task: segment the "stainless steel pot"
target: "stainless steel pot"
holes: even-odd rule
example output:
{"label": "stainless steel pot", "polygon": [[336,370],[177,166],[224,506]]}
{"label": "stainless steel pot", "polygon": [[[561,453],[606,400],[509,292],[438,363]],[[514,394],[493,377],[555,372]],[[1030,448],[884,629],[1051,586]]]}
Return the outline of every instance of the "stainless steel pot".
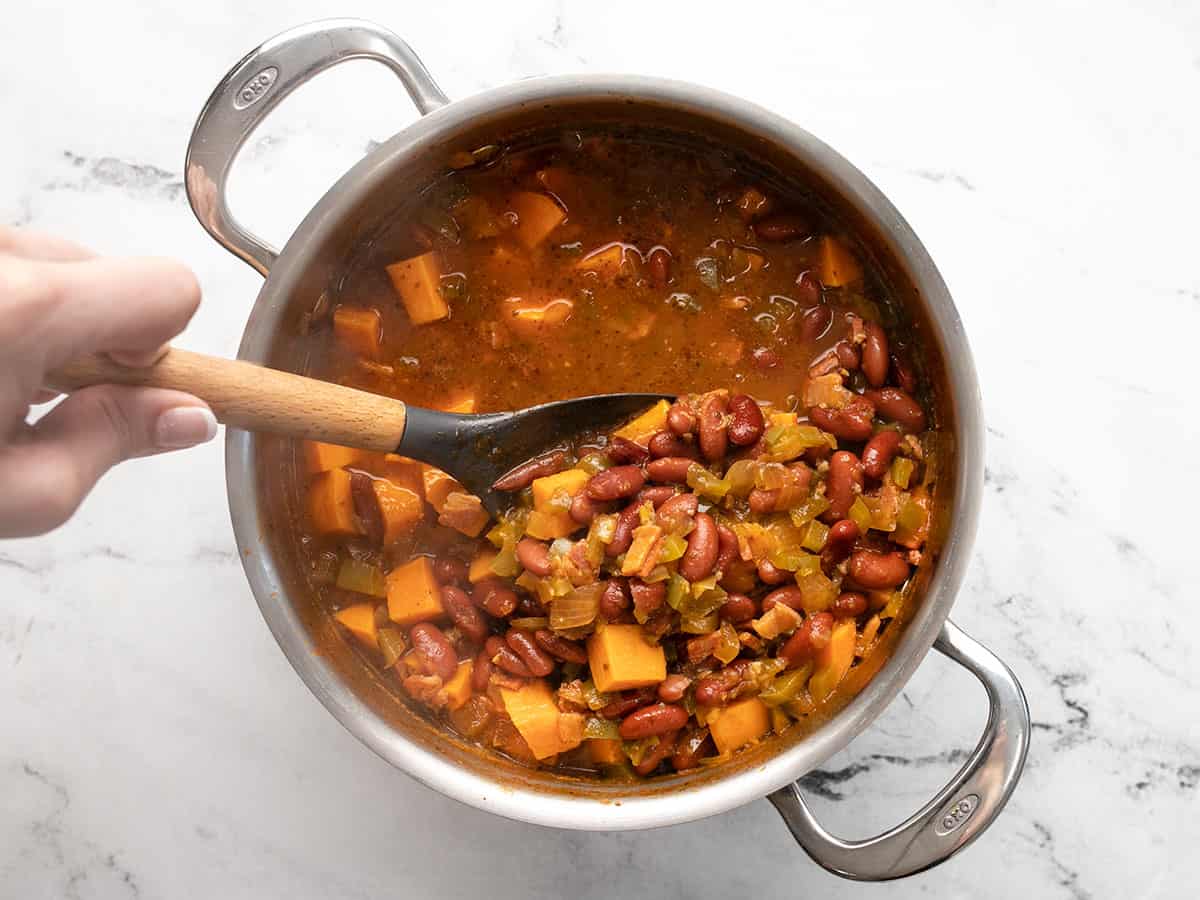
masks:
{"label": "stainless steel pot", "polygon": [[[805,171],[832,192],[901,266],[942,360],[955,450],[948,530],[919,605],[880,670],[850,702],[816,730],[784,748],[745,752],[736,764],[640,786],[591,785],[522,769],[470,751],[412,714],[353,655],[309,604],[287,536],[275,528],[280,509],[295,501],[278,495],[280,456],[272,457],[269,439],[230,429],[227,438],[228,497],[247,576],[266,621],[295,669],[322,703],[357,737],[390,763],[452,798],[507,817],[562,828],[605,830],[645,828],[687,822],[766,797],[776,806],[800,845],[825,868],[851,878],[883,881],[935,866],[979,836],[1000,812],[1018,780],[1028,747],[1030,722],[1023,692],[1008,666],[946,619],[967,565],[981,500],[984,432],[976,376],[966,336],[948,291],[925,249],[895,208],[861,172],[811,134],[763,109],[710,89],[671,81],[612,75],[530,79],[450,103],[407,44],[379,26],[356,20],[329,20],[293,29],[256,48],[226,75],[201,112],[188,149],[185,178],[192,208],[212,237],[267,278],[248,321],[239,357],[288,365],[287,335],[295,308],[311,303],[342,256],[395,208],[396,191],[427,183],[449,148],[471,147],[472,136],[509,133],[521,125],[603,107],[686,126],[774,156],[781,165]],[[282,251],[273,249],[234,220],[226,204],[226,178],[245,138],[291,90],[333,65],[355,58],[385,63],[399,78],[423,117],[365,157],[334,185],[303,221]],[[990,712],[985,732],[965,765],[943,789],[906,822],[877,837],[848,842],[822,828],[804,801],[800,779],[845,746],[885,710],[933,646],[972,672],[986,688]]]}

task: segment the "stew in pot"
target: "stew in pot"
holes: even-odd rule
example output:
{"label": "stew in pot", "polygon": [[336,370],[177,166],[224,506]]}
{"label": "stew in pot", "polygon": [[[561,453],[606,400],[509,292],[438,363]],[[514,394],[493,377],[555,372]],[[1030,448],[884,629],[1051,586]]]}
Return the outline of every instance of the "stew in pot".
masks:
{"label": "stew in pot", "polygon": [[305,348],[311,374],[447,411],[486,412],[595,393],[634,391],[676,395],[607,433],[587,434],[515,469],[496,483],[514,502],[497,521],[448,474],[411,459],[313,443],[302,445],[302,547],[319,600],[404,697],[460,735],[524,763],[594,777],[637,778],[706,766],[810,720],[857,687],[849,672],[881,651],[881,636],[903,616],[911,576],[925,556],[941,456],[929,389],[894,295],[862,243],[805,191],[782,187],[741,158],[673,134],[569,132],[554,139],[455,153],[444,176],[353,258],[306,322]]}

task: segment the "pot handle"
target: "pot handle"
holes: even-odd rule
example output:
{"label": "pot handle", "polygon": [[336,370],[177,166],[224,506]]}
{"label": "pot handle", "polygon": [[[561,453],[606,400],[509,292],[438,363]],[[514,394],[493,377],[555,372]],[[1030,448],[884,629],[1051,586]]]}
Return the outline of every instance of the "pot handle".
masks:
{"label": "pot handle", "polygon": [[368,21],[347,18],[324,20],[290,29],[263,43],[234,66],[220,82],[201,111],[189,141],[185,163],[185,185],[193,212],[216,241],[265,276],[278,255],[277,250],[241,226],[228,209],[226,192],[228,173],[245,140],[280,101],[315,75],[339,63],[354,59],[369,59],[385,64],[398,76],[418,110],[425,115],[449,102],[412,49],[395,34]]}
{"label": "pot handle", "polygon": [[994,654],[947,620],[934,645],[940,652],[967,668],[985,687],[989,703],[989,715],[985,731],[973,753],[949,784],[909,820],[881,835],[861,841],[846,841],[825,831],[803,799],[798,781],[768,796],[801,846],[819,865],[836,874],[856,880],[881,881],[912,875],[943,862],[985,831],[1005,805],[1016,784],[1024,764],[1030,737],[1030,718],[1025,696],[1013,672]]}

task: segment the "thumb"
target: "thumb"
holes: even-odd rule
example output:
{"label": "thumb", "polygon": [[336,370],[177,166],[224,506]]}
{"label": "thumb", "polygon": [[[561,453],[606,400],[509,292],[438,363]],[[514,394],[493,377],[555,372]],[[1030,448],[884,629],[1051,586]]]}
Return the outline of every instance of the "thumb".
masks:
{"label": "thumb", "polygon": [[24,534],[41,533],[59,525],[71,515],[102,474],[123,460],[203,443],[216,435],[216,418],[203,402],[186,393],[160,389],[99,385],[72,393],[32,428],[24,440],[4,448],[4,465],[0,470],[0,522],[21,523]]}

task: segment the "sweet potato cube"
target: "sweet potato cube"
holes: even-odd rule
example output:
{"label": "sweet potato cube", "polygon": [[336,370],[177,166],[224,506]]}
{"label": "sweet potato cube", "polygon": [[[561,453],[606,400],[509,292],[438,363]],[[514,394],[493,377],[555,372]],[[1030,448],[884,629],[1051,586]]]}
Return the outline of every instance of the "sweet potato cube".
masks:
{"label": "sweet potato cube", "polygon": [[308,511],[311,524],[317,533],[325,535],[350,536],[361,533],[355,513],[351,487],[351,474],[344,469],[332,469],[317,474],[311,481],[308,491]]}
{"label": "sweet potato cube", "polygon": [[392,544],[407,534],[421,522],[424,516],[424,503],[420,494],[408,487],[399,485],[388,479],[378,478],[371,481],[383,525],[382,539],[384,546]]}
{"label": "sweet potato cube", "polygon": [[815,667],[808,686],[810,695],[815,702],[820,703],[829,697],[848,672],[855,656],[856,636],[856,624],[854,620],[845,620],[835,625],[829,643],[817,653]]}
{"label": "sweet potato cube", "polygon": [[406,627],[420,622],[433,620],[442,616],[444,611],[441,600],[439,586],[434,576],[431,560],[427,557],[417,557],[387,574],[387,601],[389,618],[397,624]]}
{"label": "sweet potato cube", "polygon": [[590,672],[597,688],[601,693],[655,685],[666,678],[665,654],[661,646],[646,642],[640,625],[610,625],[589,637],[587,644]]}
{"label": "sweet potato cube", "polygon": [[636,270],[636,250],[620,242],[612,242],[586,254],[576,263],[575,268],[585,271],[592,271],[607,279],[611,279],[622,274],[633,274]]}
{"label": "sweet potato cube", "polygon": [[425,464],[411,458],[388,452],[381,461],[366,465],[367,471],[381,478],[385,478],[398,486],[406,488],[416,494],[424,501],[424,482],[423,471]]}
{"label": "sweet potato cube", "polygon": [[472,660],[468,659],[459,663],[455,674],[444,686],[448,709],[455,710],[463,706],[472,694],[470,680],[473,664]]}
{"label": "sweet potato cube", "polygon": [[545,194],[530,192],[517,192],[510,198],[508,206],[511,211],[516,213],[518,221],[512,232],[516,240],[529,250],[542,243],[556,227],[565,220],[566,214],[552,198]]}
{"label": "sweet potato cube", "polygon": [[546,507],[554,497],[562,492],[571,497],[575,496],[583,490],[590,477],[583,469],[568,469],[555,474],[538,478],[533,481],[531,486],[533,497],[534,507],[540,509]]}
{"label": "sweet potato cube", "polygon": [[438,517],[439,524],[453,529],[469,537],[478,536],[488,522],[490,518],[479,497],[465,492],[452,492],[446,497]]}
{"label": "sweet potato cube", "polygon": [[505,321],[509,329],[519,336],[526,339],[537,339],[550,333],[569,319],[573,310],[574,302],[566,298],[557,298],[540,305],[535,301],[529,301],[519,298],[510,298],[505,307]]}
{"label": "sweet potato cube", "polygon": [[543,759],[573,748],[582,742],[582,729],[576,738],[574,727],[565,727],[551,691],[545,680],[528,681],[519,691],[501,687],[500,692],[506,712],[537,759]]}
{"label": "sweet potato cube", "polygon": [[366,451],[328,443],[306,440],[303,444],[303,453],[307,469],[310,474],[347,467],[362,465],[372,454]]}
{"label": "sweet potato cube", "polygon": [[542,540],[551,540],[569,535],[581,527],[569,514],[566,506],[551,502],[556,496],[562,498],[573,497],[582,491],[590,476],[582,470],[570,469],[562,472],[536,479],[532,484],[534,507],[526,524],[526,532],[529,536]]}
{"label": "sweet potato cube", "polygon": [[349,350],[369,360],[377,361],[380,355],[382,331],[382,322],[379,312],[374,308],[359,308],[340,305],[333,311],[333,326],[335,338]]}
{"label": "sweet potato cube", "polygon": [[655,405],[621,428],[613,432],[614,436],[623,438],[645,446],[653,435],[666,428],[667,415],[671,404],[665,400],[660,400]]}
{"label": "sweet potato cube", "polygon": [[763,736],[770,728],[770,720],[768,708],[758,697],[750,697],[734,703],[720,710],[718,715],[709,719],[708,723],[711,735],[719,753],[729,753],[739,749]]}
{"label": "sweet potato cube", "polygon": [[422,464],[422,477],[424,488],[425,499],[439,514],[443,511],[447,497],[452,493],[463,493],[466,489],[455,479],[446,472],[426,464]]}
{"label": "sweet potato cube", "polygon": [[599,765],[620,765],[624,758],[621,741],[616,739],[592,739],[587,742],[587,748],[593,763]]}
{"label": "sweet potato cube", "polygon": [[342,625],[364,646],[372,650],[378,650],[377,636],[378,632],[375,617],[375,604],[368,602],[364,602],[340,609],[334,613],[334,618]]}
{"label": "sweet potato cube", "polygon": [[490,547],[485,547],[473,558],[469,566],[468,580],[473,584],[495,576],[491,568],[492,563],[498,555],[498,551]]}
{"label": "sweet potato cube", "polygon": [[386,270],[395,290],[400,297],[413,324],[424,324],[448,318],[450,311],[440,292],[441,269],[436,253],[431,251],[424,254],[389,265]]}
{"label": "sweet potato cube", "polygon": [[820,239],[818,250],[817,273],[820,281],[827,287],[840,287],[858,282],[862,277],[862,270],[856,258],[842,242],[831,236],[825,236]]}
{"label": "sweet potato cube", "polygon": [[768,417],[769,427],[784,426],[794,425],[798,424],[798,414],[794,412],[771,412]]}

